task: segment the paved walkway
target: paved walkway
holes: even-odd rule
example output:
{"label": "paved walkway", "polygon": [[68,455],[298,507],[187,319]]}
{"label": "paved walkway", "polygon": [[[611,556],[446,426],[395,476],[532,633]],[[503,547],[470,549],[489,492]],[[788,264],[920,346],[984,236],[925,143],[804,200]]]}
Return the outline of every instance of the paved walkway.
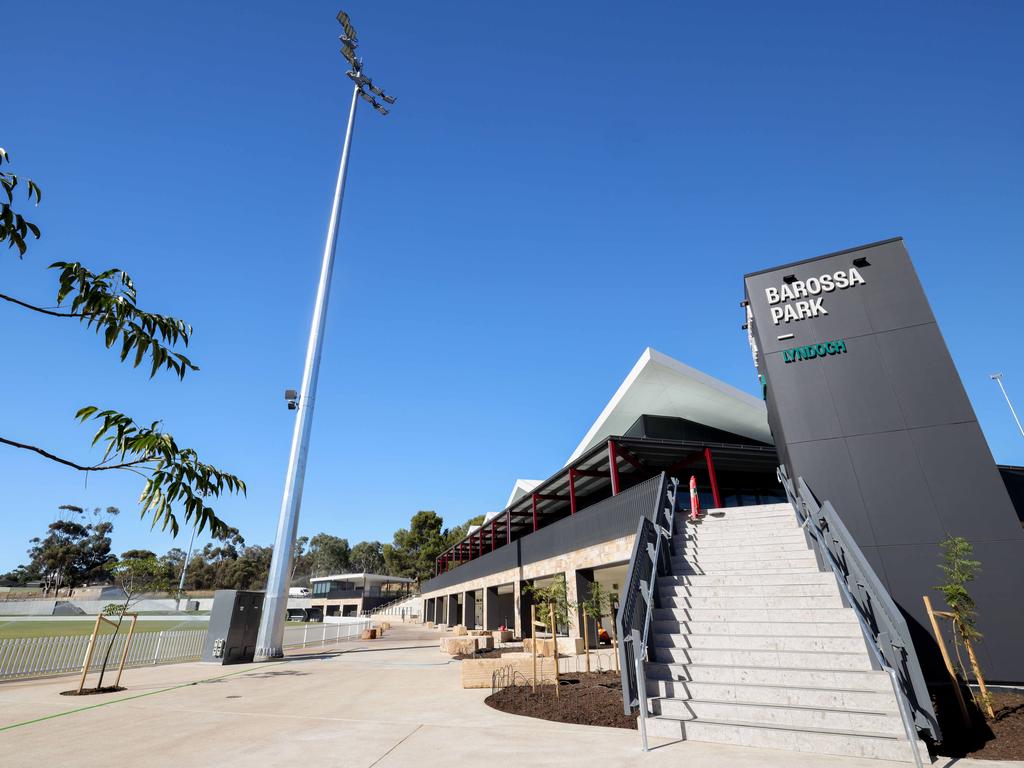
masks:
{"label": "paved walkway", "polygon": [[[6,766],[108,767],[117,752],[122,762],[154,768],[315,765],[319,768],[384,768],[485,765],[516,765],[594,768],[598,766],[781,768],[889,768],[898,765],[870,760],[851,760],[690,742],[665,745],[643,754],[635,731],[561,724],[500,713],[482,703],[490,690],[462,690],[459,683],[459,664],[438,653],[436,632],[398,626],[384,640],[344,644],[336,654],[289,658],[279,663],[227,667],[187,664],[126,671],[124,682],[130,690],[111,696],[80,698],[57,695],[73,685],[72,679],[0,684],[0,764]],[[1024,765],[960,760],[956,767]]]}

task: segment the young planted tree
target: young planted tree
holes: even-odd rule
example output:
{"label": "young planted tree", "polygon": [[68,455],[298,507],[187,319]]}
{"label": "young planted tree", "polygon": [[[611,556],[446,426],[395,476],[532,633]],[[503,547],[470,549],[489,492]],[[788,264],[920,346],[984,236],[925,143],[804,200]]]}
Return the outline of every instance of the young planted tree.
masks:
{"label": "young planted tree", "polygon": [[950,610],[948,615],[953,625],[954,648],[964,681],[969,680],[960,648],[965,649],[980,690],[980,701],[975,701],[990,717],[994,717],[992,705],[974,649],[973,643],[983,636],[977,628],[976,605],[967,585],[977,576],[981,565],[979,561],[972,559],[974,547],[963,537],[948,536],[940,542],[943,552],[943,562],[938,566],[946,576],[944,583],[936,587],[942,594]]}
{"label": "young planted tree", "polygon": [[123,591],[125,596],[122,603],[113,605],[109,613],[117,615],[117,622],[105,651],[96,687],[97,692],[102,689],[103,680],[113,647],[123,622],[124,616],[132,605],[138,602],[146,593],[157,592],[168,592],[175,588],[173,573],[150,552],[142,550],[133,550],[125,553],[119,562],[110,564],[108,569],[115,582]]}
{"label": "young planted tree", "polygon": [[525,590],[537,608],[538,620],[542,621],[551,636],[554,650],[557,656],[557,629],[559,625],[568,625],[569,611],[577,607],[568,600],[565,576],[555,576],[547,587],[539,587],[533,584],[526,585]]}
{"label": "young planted tree", "polygon": [[588,597],[579,603],[579,607],[582,611],[584,622],[582,629],[586,659],[586,671],[591,672],[589,650],[589,635],[586,624],[588,619],[594,619],[599,625],[603,616],[611,611],[611,595],[597,581],[591,583]]}
{"label": "young planted tree", "polygon": [[[201,461],[195,449],[179,446],[171,434],[164,431],[159,420],[144,425],[119,412],[90,405],[78,409],[76,419],[99,423],[91,444],[106,443],[105,453],[97,464],[85,464],[60,457],[32,443],[0,436],[0,443],[36,454],[64,466],[83,472],[124,471],[140,475],[146,480],[140,498],[142,514],[177,536],[179,510],[187,524],[218,529],[224,524],[203,500],[208,497],[218,497],[223,493],[245,493],[245,483],[236,476]],[[178,318],[145,311],[137,305],[137,290],[129,275],[116,267],[96,273],[77,262],[58,261],[48,267],[57,273],[56,308],[0,293],[0,299],[24,310],[67,322],[76,322],[100,336],[107,348],[118,348],[120,360],[137,367],[147,360],[151,378],[161,371],[168,371],[182,379],[199,368],[179,350],[188,345],[193,328]],[[31,240],[41,238],[40,228],[15,209],[18,186],[25,188],[27,203],[37,205],[41,202],[41,189],[33,180],[24,178],[10,171],[8,153],[0,147],[0,244],[6,243],[22,259],[28,251]]]}

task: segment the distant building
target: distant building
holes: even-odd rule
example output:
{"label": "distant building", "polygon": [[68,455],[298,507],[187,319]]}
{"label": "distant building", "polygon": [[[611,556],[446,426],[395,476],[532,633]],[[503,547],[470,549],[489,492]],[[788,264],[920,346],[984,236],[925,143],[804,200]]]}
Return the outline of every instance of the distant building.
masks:
{"label": "distant building", "polygon": [[406,598],[410,594],[411,586],[416,580],[403,577],[366,573],[349,573],[317,577],[310,580],[312,588],[310,611],[315,614],[319,612],[320,616],[357,616],[394,601]]}

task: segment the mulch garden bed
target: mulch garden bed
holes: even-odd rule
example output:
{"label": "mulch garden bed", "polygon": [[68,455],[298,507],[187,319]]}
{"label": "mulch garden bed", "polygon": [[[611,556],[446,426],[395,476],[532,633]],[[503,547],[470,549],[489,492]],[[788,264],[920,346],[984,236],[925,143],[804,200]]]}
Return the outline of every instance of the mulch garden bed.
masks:
{"label": "mulch garden bed", "polygon": [[1024,760],[1024,691],[990,691],[995,716],[994,720],[986,723],[978,712],[973,729],[968,729],[960,722],[955,724],[947,723],[943,725],[944,741],[937,746],[937,752],[942,756],[959,758],[963,757],[998,760]]}
{"label": "mulch garden bed", "polygon": [[632,729],[637,729],[636,715],[627,716],[623,712],[621,680],[617,673],[609,672],[569,673],[561,675],[557,695],[553,685],[538,685],[535,693],[529,684],[508,686],[491,694],[485,701],[490,706],[504,712],[560,722]]}

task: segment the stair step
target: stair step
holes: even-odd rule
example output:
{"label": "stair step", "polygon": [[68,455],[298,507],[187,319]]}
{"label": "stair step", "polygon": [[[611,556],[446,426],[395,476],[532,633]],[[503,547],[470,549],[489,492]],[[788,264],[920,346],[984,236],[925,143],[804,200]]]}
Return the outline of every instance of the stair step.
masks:
{"label": "stair step", "polygon": [[705,564],[697,562],[691,563],[676,558],[672,558],[672,570],[677,575],[710,575],[740,573],[793,573],[812,572],[818,569],[817,561],[812,557],[806,560],[734,560],[730,562]]}
{"label": "stair step", "polygon": [[795,551],[810,551],[803,533],[799,533],[793,537],[769,542],[747,543],[722,541],[706,543],[680,537],[673,537],[673,552],[680,554],[713,555],[732,552],[745,554],[756,554],[781,553]]}
{"label": "stair step", "polygon": [[819,608],[842,608],[843,604],[837,589],[832,594],[811,596],[767,596],[763,595],[745,596],[678,596],[672,595],[662,597],[659,604],[664,608],[700,609],[723,608],[735,609],[744,608],[767,608],[785,611],[792,609]]}
{"label": "stair step", "polygon": [[777,685],[782,679],[790,686],[832,688],[845,690],[892,691],[890,679],[884,671],[877,671],[795,668],[764,667],[657,662],[645,662],[645,672],[647,679],[656,679],[753,685]]}
{"label": "stair step", "polygon": [[[700,519],[702,521],[717,521],[725,519],[741,519],[758,518],[787,514],[792,517],[794,513],[792,507],[787,504],[782,506],[769,506],[733,507],[714,510],[703,510]],[[687,524],[691,523],[687,517]]]}
{"label": "stair step", "polygon": [[724,702],[736,702],[754,705],[783,705],[821,707],[832,709],[866,710],[899,714],[898,706],[890,689],[881,691],[841,689],[809,686],[773,685],[750,685],[735,683],[724,683],[647,679],[647,695],[671,698],[688,698]]}
{"label": "stair step", "polygon": [[756,596],[773,597],[793,597],[830,596],[838,594],[838,589],[835,583],[789,584],[771,585],[759,584],[737,585],[728,584],[722,585],[705,585],[698,576],[691,585],[669,585],[658,583],[658,596],[662,598],[685,597],[752,597]]}
{"label": "stair step", "polygon": [[689,586],[693,585],[710,586],[760,586],[771,587],[781,585],[829,584],[834,586],[836,582],[833,573],[815,570],[810,572],[757,574],[740,573],[730,574],[678,574],[667,576],[659,576],[657,586]]}
{"label": "stair step", "polygon": [[779,512],[757,517],[721,519],[705,518],[695,523],[689,521],[678,527],[678,531],[695,531],[701,533],[705,531],[728,532],[748,531],[750,536],[754,536],[755,531],[775,529],[798,530],[800,525],[793,513]]}
{"label": "stair step", "polygon": [[700,664],[725,666],[732,665],[745,668],[754,667],[784,669],[797,668],[860,671],[871,671],[872,667],[866,648],[854,653],[840,652],[756,650],[728,648],[678,648],[656,647],[648,650],[653,661],[676,664]]}
{"label": "stair step", "polygon": [[787,705],[748,704],[737,702],[724,702],[689,699],[656,697],[650,701],[652,713],[683,720],[739,721],[802,729],[836,730],[898,737],[905,734],[899,712],[879,712],[859,710]]}
{"label": "stair step", "polygon": [[774,621],[769,622],[761,621],[742,622],[738,621],[684,621],[659,619],[654,617],[650,630],[656,634],[727,635],[761,635],[799,637],[863,637],[862,631],[854,616],[850,614],[848,620],[822,623]]}
{"label": "stair step", "polygon": [[[805,729],[759,723],[731,722],[720,722],[712,720],[681,720],[662,716],[647,719],[647,729],[651,735],[665,738],[684,739],[821,754],[880,759],[913,763],[912,747],[905,739],[884,734],[875,734],[823,729]],[[915,744],[925,762],[930,762],[925,745],[919,741]]]}
{"label": "stair step", "polygon": [[856,636],[824,637],[814,634],[801,636],[728,634],[723,635],[662,633],[655,631],[651,637],[651,646],[658,648],[727,648],[760,651],[832,652],[847,653],[857,653],[864,652],[866,647],[862,635]]}
{"label": "stair step", "polygon": [[778,621],[783,619],[788,622],[805,622],[814,623],[834,621],[839,622],[855,621],[854,612],[849,608],[797,609],[786,611],[784,616],[778,611],[763,608],[757,609],[697,609],[655,608],[653,612],[653,621],[681,621],[763,622],[768,623]]}
{"label": "stair step", "polygon": [[758,525],[755,533],[751,533],[754,527],[736,523],[708,523],[700,525],[691,525],[675,526],[672,537],[691,538],[698,541],[718,538],[726,540],[746,541],[748,544],[757,541],[766,541],[778,536],[791,536],[798,533],[802,533],[802,529],[795,519],[791,524],[780,520],[772,525]]}
{"label": "stair step", "polygon": [[745,554],[732,551],[712,554],[700,553],[676,553],[670,558],[673,572],[688,568],[700,568],[705,571],[722,570],[734,570],[740,567],[750,566],[764,568],[816,565],[817,561],[813,552],[805,548],[795,551],[776,553],[763,553]]}

